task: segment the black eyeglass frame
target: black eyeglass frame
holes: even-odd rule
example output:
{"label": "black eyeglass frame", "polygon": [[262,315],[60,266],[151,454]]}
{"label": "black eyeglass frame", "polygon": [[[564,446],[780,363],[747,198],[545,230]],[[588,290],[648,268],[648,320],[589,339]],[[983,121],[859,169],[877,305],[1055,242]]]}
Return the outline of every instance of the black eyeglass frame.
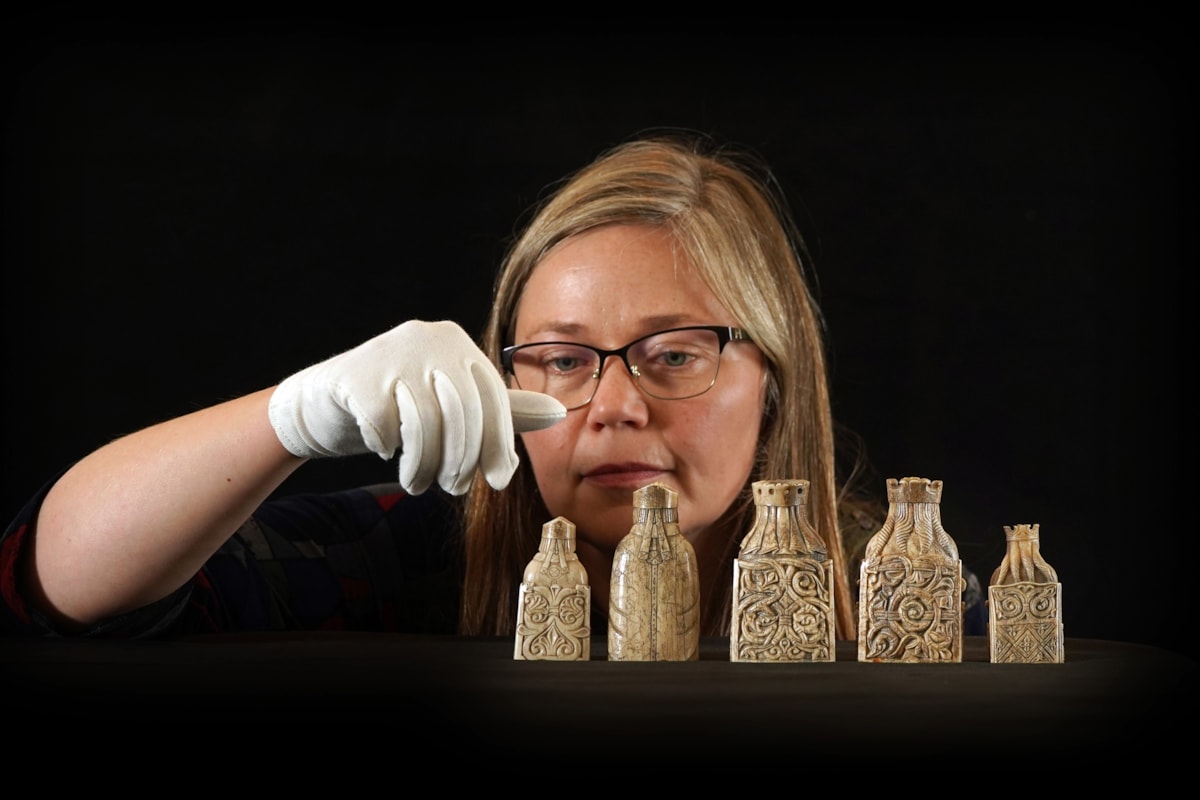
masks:
{"label": "black eyeglass frame", "polygon": [[[592,377],[593,387],[586,401],[567,409],[574,410],[588,405],[593,398],[607,359],[612,356],[619,356],[641,391],[656,399],[679,400],[700,396],[712,388],[719,373],[719,359],[726,345],[732,341],[754,342],[747,332],[740,327],[712,325],[699,325],[672,328],[653,332],[637,339],[617,349],[607,350],[576,342],[560,341],[533,342],[520,345],[509,345],[500,351],[501,364],[505,373],[513,376],[519,386],[513,366],[513,356],[519,350],[538,346],[563,345],[590,350],[599,356],[599,365]],[[628,351],[645,340],[665,334],[692,330],[704,330],[712,332],[718,337],[718,368],[709,384],[701,391],[679,398],[665,398],[654,394],[641,385],[639,368],[628,361]]]}

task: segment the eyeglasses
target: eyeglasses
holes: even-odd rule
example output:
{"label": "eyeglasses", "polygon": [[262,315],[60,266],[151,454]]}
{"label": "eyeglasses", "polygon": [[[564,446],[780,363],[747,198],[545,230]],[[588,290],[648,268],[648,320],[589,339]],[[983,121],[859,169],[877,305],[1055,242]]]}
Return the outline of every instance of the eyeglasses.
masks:
{"label": "eyeglasses", "polygon": [[609,357],[616,356],[623,361],[637,385],[649,396],[660,399],[685,399],[703,394],[715,384],[724,347],[731,341],[752,341],[742,328],[723,326],[689,326],[652,333],[615,350],[604,350],[587,345],[569,342],[540,342],[506,347],[500,352],[503,370],[512,377],[518,388],[548,394],[561,402],[569,411],[583,406],[591,401],[598,386],[603,367]]}

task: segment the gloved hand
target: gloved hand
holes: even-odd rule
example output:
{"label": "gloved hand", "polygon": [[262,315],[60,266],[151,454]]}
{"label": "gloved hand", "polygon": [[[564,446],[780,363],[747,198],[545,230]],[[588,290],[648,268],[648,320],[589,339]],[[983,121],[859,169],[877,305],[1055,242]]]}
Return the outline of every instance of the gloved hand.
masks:
{"label": "gloved hand", "polygon": [[425,491],[434,480],[452,495],[467,492],[477,466],[495,489],[506,487],[518,464],[513,431],[539,430],[561,420],[567,412],[559,401],[540,393],[508,389],[499,372],[461,327],[451,321],[431,322],[415,320],[404,323],[352,349],[297,372],[281,382],[270,397],[268,417],[280,441],[290,453],[303,457],[345,456],[372,452],[387,460],[400,450],[399,481],[411,495]]}

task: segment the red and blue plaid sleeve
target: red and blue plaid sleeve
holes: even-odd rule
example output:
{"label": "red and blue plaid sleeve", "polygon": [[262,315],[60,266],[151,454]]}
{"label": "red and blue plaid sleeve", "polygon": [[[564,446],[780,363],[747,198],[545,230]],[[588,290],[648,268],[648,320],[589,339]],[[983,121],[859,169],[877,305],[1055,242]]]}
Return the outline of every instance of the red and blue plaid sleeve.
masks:
{"label": "red and blue plaid sleeve", "polygon": [[[453,633],[456,627],[460,581],[458,517],[450,499],[434,491],[410,498],[396,484],[327,493],[285,497],[265,503],[207,562],[198,574],[175,593],[151,605],[105,621],[75,635],[132,638],[214,632],[302,629],[399,631],[425,633]],[[63,635],[22,596],[17,579],[17,563],[50,482],[29,502],[0,538],[0,634],[7,636],[52,636]]]}

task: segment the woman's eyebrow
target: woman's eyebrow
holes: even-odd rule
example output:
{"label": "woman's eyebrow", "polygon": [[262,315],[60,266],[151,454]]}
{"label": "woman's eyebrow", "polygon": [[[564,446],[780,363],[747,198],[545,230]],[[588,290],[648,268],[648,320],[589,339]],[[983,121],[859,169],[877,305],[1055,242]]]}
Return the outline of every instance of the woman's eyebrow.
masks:
{"label": "woman's eyebrow", "polygon": [[529,337],[552,335],[554,339],[563,338],[567,339],[584,335],[585,327],[579,323],[551,320],[539,325],[528,332]]}
{"label": "woman's eyebrow", "polygon": [[[574,341],[584,343],[589,329],[581,323],[562,320],[549,320],[528,331],[528,337],[550,337],[555,340]],[[637,322],[644,336],[659,331],[692,324],[706,324],[711,321],[706,319],[698,322],[698,318],[691,314],[675,313],[648,317]]]}

